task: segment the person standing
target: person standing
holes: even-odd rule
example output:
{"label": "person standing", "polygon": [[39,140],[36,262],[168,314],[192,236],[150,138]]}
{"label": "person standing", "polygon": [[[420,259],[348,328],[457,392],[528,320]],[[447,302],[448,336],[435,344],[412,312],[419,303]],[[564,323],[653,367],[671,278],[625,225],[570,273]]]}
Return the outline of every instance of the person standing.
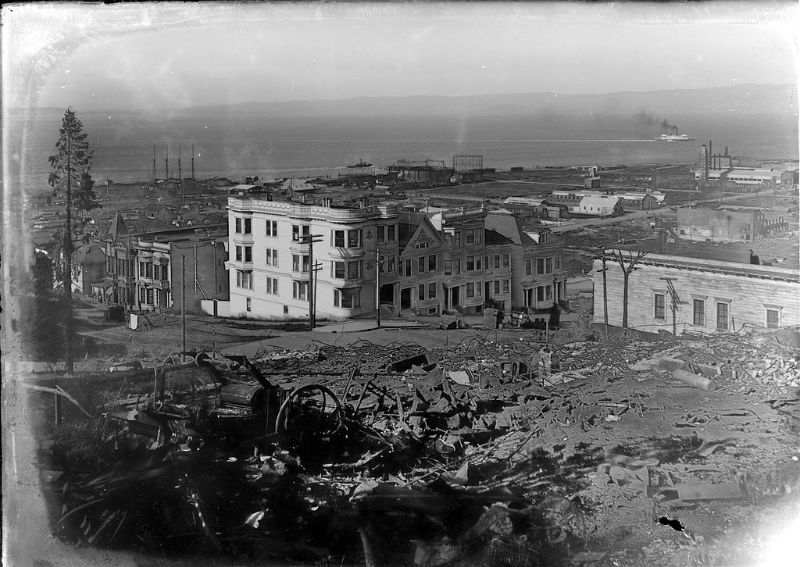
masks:
{"label": "person standing", "polygon": [[552,354],[549,346],[546,346],[542,353],[542,364],[545,377],[549,378],[551,374]]}

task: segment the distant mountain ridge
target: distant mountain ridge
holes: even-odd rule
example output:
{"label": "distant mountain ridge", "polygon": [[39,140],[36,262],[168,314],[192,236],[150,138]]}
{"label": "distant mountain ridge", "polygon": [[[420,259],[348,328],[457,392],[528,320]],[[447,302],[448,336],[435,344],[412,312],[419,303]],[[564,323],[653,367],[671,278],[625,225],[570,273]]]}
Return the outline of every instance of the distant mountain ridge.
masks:
{"label": "distant mountain ridge", "polygon": [[266,102],[253,102],[174,109],[178,112],[208,111],[234,113],[309,115],[452,115],[457,114],[480,115],[587,114],[612,114],[627,115],[643,112],[659,114],[672,113],[766,112],[797,113],[797,85],[758,85],[754,84],[725,87],[597,94],[563,95],[553,92],[486,95],[454,96],[420,95],[396,97],[364,97],[336,100]]}
{"label": "distant mountain ridge", "polygon": [[[560,94],[552,92],[455,96],[439,95],[377,96],[334,99],[263,102],[250,102],[175,108],[117,109],[109,110],[81,110],[81,114],[107,114],[169,113],[175,115],[191,115],[212,112],[218,114],[239,114],[265,116],[451,116],[464,115],[481,116],[568,115],[639,115],[643,121],[655,120],[657,115],[740,112],[756,114],[760,113],[798,115],[798,86],[791,84],[774,85],[760,84],[746,84],[726,87],[590,94]],[[63,108],[38,108],[33,112],[40,117],[63,114]],[[10,109],[12,115],[31,111],[24,109]]]}

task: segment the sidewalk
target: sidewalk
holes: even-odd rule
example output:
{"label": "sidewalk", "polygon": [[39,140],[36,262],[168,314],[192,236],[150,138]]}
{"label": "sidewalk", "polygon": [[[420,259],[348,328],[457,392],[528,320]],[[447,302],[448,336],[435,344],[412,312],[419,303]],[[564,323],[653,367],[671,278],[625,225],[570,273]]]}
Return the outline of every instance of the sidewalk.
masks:
{"label": "sidewalk", "polygon": [[315,331],[330,333],[345,333],[375,330],[379,328],[396,328],[419,327],[426,327],[430,325],[426,322],[411,321],[404,319],[394,319],[382,320],[380,327],[374,319],[356,319],[338,322],[325,322],[316,324]]}

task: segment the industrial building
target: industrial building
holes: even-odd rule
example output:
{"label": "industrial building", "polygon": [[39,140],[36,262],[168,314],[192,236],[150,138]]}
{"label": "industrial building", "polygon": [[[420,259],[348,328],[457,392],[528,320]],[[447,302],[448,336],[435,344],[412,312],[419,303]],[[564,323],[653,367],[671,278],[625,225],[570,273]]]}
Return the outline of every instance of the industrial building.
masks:
{"label": "industrial building", "polygon": [[788,221],[782,212],[756,208],[740,208],[734,211],[729,207],[719,210],[704,208],[694,208],[682,207],[677,210],[677,231],[681,239],[705,242],[751,242],[771,237],[789,229]]}

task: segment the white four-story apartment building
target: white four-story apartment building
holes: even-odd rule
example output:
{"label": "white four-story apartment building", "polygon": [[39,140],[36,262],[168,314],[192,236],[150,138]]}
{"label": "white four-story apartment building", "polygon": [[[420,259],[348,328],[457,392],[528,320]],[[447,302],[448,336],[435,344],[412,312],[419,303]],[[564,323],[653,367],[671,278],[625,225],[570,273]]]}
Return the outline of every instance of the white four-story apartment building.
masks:
{"label": "white four-story apartment building", "polygon": [[228,267],[230,276],[230,316],[267,319],[302,318],[309,316],[309,286],[311,270],[315,268],[315,317],[342,320],[375,312],[375,302],[377,249],[385,256],[398,256],[398,215],[395,207],[390,205],[370,205],[357,208],[331,205],[311,205],[258,198],[232,197],[228,199],[229,219]]}

